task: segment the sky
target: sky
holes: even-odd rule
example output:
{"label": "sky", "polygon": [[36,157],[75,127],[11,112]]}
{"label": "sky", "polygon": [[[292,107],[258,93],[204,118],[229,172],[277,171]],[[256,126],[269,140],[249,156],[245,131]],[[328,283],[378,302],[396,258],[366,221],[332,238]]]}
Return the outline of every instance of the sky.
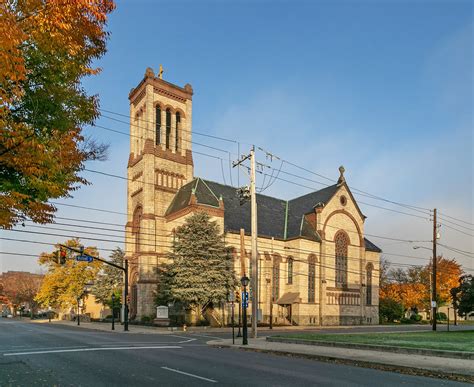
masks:
{"label": "sky", "polygon": [[[355,194],[357,189],[382,198],[416,207],[403,207],[364,196],[354,195],[366,217],[365,232],[369,234],[414,241],[429,241],[432,237],[432,225],[428,209],[437,208],[441,215],[440,244],[473,253],[474,249],[473,148],[473,4],[468,1],[141,1],[118,1],[116,10],[110,15],[108,51],[96,64],[103,69],[100,75],[84,79],[82,83],[89,93],[99,95],[101,109],[125,115],[129,112],[128,92],[141,81],[148,66],[157,71],[160,64],[165,68],[164,79],[181,86],[189,82],[193,87],[193,140],[225,151],[214,150],[194,144],[192,150],[234,160],[253,144],[307,170],[303,170],[258,153],[258,160],[281,171],[278,177],[289,181],[276,180],[263,194],[289,199],[333,183],[314,174],[319,174],[334,180],[338,178],[338,167],[344,164],[346,180]],[[74,193],[72,198],[58,200],[57,225],[38,226],[28,222],[12,231],[1,231],[2,237],[48,243],[63,241],[68,237],[37,233],[88,237],[84,244],[98,246],[104,256],[123,241],[122,225],[126,223],[126,181],[90,172],[83,172],[91,184]],[[85,129],[85,133],[110,145],[108,161],[88,163],[85,168],[125,177],[129,151],[129,137],[95,127]],[[52,246],[0,239],[1,252],[30,254],[34,257],[0,253],[0,272],[11,270],[42,271],[35,257]],[[368,237],[383,249],[385,259],[398,264],[426,264],[430,254],[430,242],[408,242]],[[229,163],[195,153],[195,175],[237,186],[249,184],[246,176],[230,168]],[[129,132],[128,118],[104,112],[97,124],[115,130]],[[474,270],[473,258],[440,246],[439,250],[445,257],[454,258],[467,270]],[[88,230],[94,234],[78,234],[88,224],[79,220],[107,223],[105,231]],[[240,144],[208,139],[195,133],[215,135],[235,140]],[[90,207],[119,213],[102,212],[66,206],[62,204]],[[260,174],[256,179],[260,187],[268,184]]]}

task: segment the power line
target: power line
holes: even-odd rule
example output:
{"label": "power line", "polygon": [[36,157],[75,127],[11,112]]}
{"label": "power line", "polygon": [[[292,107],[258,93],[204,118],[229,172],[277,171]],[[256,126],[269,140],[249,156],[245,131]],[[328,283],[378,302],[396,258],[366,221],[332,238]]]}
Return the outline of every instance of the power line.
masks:
{"label": "power line", "polygon": [[62,203],[51,201],[50,203],[54,205],[64,206],[69,207],[84,209],[96,211],[100,212],[116,214],[121,215],[127,215],[127,213],[117,212],[118,211],[107,210],[89,207]]}
{"label": "power line", "polygon": [[[373,234],[365,233],[364,236],[368,236],[374,238],[387,240],[396,241],[407,243],[415,243],[432,242],[428,240],[415,240],[396,238]],[[167,232],[168,230],[164,229],[154,228],[146,228],[142,226],[140,228],[140,235],[162,236],[166,236],[168,235],[158,234],[157,231],[163,231]],[[107,228],[89,226],[85,226],[72,224],[55,222],[54,224],[83,228],[88,228],[109,231],[122,232],[126,232],[126,229],[119,230]],[[74,218],[69,218],[55,217],[58,219],[64,219],[74,221],[97,224],[113,225],[115,226],[124,227],[124,224],[110,223],[92,221],[84,219]],[[357,231],[349,230],[345,230],[346,232],[354,234],[358,236],[360,235]],[[154,230],[157,232],[148,233],[144,233],[141,229],[150,230]],[[339,229],[338,227],[327,224],[326,227],[335,229]],[[82,207],[91,210],[94,208]],[[33,221],[27,220],[31,223]]]}
{"label": "power line", "polygon": [[469,231],[474,231],[474,229],[466,226],[461,225],[457,223],[439,217],[437,218],[442,220],[442,222],[437,222],[440,224],[448,223],[455,226],[460,227]]}
{"label": "power line", "polygon": [[[394,201],[387,199],[381,197],[364,191],[354,187],[350,187],[355,191],[359,193],[360,195],[367,196],[373,199],[380,200],[396,205],[400,206],[416,211],[420,212],[424,214],[429,214],[431,211],[431,209],[411,205]],[[284,159],[279,157],[283,161],[288,164],[307,172],[312,174],[326,179],[332,182],[335,182],[335,180],[322,175]],[[129,122],[121,120],[108,116],[102,115],[105,118],[111,119],[117,122],[123,123],[128,125],[137,127],[143,130],[148,131],[154,132],[154,130]],[[193,133],[209,137],[213,137],[220,140],[231,142],[235,143],[240,144],[241,142],[216,136],[213,136],[197,132],[192,132]],[[108,110],[108,113],[114,114],[125,117],[129,119],[131,118],[127,115],[126,115]],[[144,122],[148,122],[153,124],[157,124],[153,121],[144,119],[140,119]],[[230,151],[224,150],[220,148],[215,148],[218,150],[224,152],[231,153]],[[182,131],[192,133],[182,128],[181,128]],[[259,150],[263,150],[260,146]],[[237,157],[241,157],[238,154]],[[104,109],[101,110],[105,111]]]}
{"label": "power line", "polygon": [[467,233],[463,231],[448,225],[444,224],[443,225],[443,226],[449,229],[451,229],[460,233],[474,238],[474,235],[472,234]]}
{"label": "power line", "polygon": [[440,211],[440,215],[443,217],[444,217],[454,220],[470,225],[474,226],[474,223],[470,222],[457,218],[453,217],[448,215],[443,212],[441,213]]}
{"label": "power line", "polygon": [[[299,176],[285,171],[281,171],[281,167],[277,175],[274,179],[274,181],[279,180],[291,183],[314,191],[317,188],[310,187],[283,179],[278,177],[280,172],[302,179],[314,182],[321,185],[328,186],[327,184],[316,181]],[[350,187],[355,191],[359,191],[358,195],[365,196],[374,199],[381,200],[405,207],[418,212],[425,213],[417,209],[412,206],[406,205],[376,196],[354,188],[355,187]],[[423,219],[427,219],[427,218],[417,215],[395,210],[371,204],[370,203],[358,202],[358,203],[393,212]],[[202,146],[223,152],[228,153],[230,158],[231,152],[220,148],[212,147],[184,139],[180,139],[183,141]],[[222,163],[223,159],[217,156],[199,152],[193,151],[195,153],[217,159]],[[118,133],[132,137],[137,137],[143,139],[143,136],[136,136],[128,133],[120,132]],[[297,165],[282,159],[282,166],[284,162],[291,165]],[[101,128],[110,129],[99,125],[95,125]],[[153,131],[146,128],[142,128],[143,130],[148,131]],[[117,120],[117,121],[129,124],[128,122]],[[141,127],[138,125],[129,123],[133,126]],[[223,179],[225,180],[224,173],[222,169]],[[258,173],[268,176],[262,172]],[[300,168],[304,170],[309,171],[302,167]],[[126,178],[120,176],[119,178],[126,179]],[[319,176],[323,176],[315,173],[313,173]],[[271,178],[274,176],[272,174]],[[231,171],[230,174],[231,177]]]}

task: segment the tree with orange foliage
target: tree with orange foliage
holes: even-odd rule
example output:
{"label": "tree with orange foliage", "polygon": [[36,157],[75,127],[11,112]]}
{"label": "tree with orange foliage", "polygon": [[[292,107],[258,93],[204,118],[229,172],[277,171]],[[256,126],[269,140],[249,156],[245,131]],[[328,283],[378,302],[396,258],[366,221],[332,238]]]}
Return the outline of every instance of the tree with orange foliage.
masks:
{"label": "tree with orange foliage", "polygon": [[108,34],[105,30],[107,16],[115,7],[113,0],[2,0],[0,6],[0,227],[10,228],[26,217],[40,223],[50,222],[56,209],[48,200],[56,198],[67,197],[82,184],[88,184],[79,174],[85,161],[105,158],[107,147],[84,137],[81,133],[83,125],[91,125],[99,114],[97,96],[88,96],[80,84],[82,77],[97,74],[99,70],[91,67],[92,61],[99,58],[105,53]]}
{"label": "tree with orange foliage", "polygon": [[[437,301],[439,307],[451,301],[451,290],[459,285],[459,279],[463,273],[461,265],[457,263],[455,259],[448,259],[438,255],[437,260],[437,268],[436,283]],[[424,268],[426,272],[424,276],[426,281],[429,283],[429,279],[432,272],[432,265],[431,263]]]}
{"label": "tree with orange foliage", "polygon": [[[389,271],[390,280],[385,281],[380,288],[380,298],[393,300],[403,305],[404,309],[421,310],[430,310],[430,305],[432,265],[431,263],[423,267],[417,266],[406,269],[398,269]],[[462,272],[461,266],[453,259],[447,259],[440,256],[437,259],[437,298],[438,305],[442,305],[450,301],[451,297],[451,289],[457,286]]]}
{"label": "tree with orange foliage", "polygon": [[26,302],[32,311],[38,306],[34,300],[40,287],[43,277],[42,275],[18,271],[20,272],[8,272],[3,274],[1,279],[3,288],[3,293],[9,304],[15,309]]}

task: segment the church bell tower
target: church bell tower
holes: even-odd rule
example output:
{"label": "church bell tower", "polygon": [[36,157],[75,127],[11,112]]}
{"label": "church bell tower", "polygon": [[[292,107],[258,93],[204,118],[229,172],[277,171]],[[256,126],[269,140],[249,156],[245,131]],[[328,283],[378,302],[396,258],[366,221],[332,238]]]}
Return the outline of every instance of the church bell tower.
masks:
{"label": "church bell tower", "polygon": [[130,152],[127,170],[128,175],[126,240],[126,255],[130,265],[129,281],[130,287],[130,318],[154,315],[154,293],[157,285],[156,268],[164,259],[171,248],[169,235],[173,232],[167,225],[164,215],[177,190],[193,178],[193,162],[191,149],[192,98],[193,90],[190,84],[180,87],[164,80],[162,66],[156,76],[151,68],[147,68],[144,78],[129,94],[130,108]]}

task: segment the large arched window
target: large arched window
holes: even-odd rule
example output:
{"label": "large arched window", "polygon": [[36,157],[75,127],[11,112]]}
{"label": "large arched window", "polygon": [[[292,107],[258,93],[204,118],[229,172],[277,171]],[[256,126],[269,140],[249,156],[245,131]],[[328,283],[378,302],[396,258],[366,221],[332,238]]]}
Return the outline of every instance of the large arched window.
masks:
{"label": "large arched window", "polygon": [[181,120],[181,116],[179,112],[177,112],[176,115],[176,122],[175,139],[175,148],[176,152],[178,151],[179,137],[179,131]]}
{"label": "large arched window", "polygon": [[347,261],[349,240],[347,234],[341,230],[336,233],[334,240],[335,242],[335,255],[336,287],[343,287],[347,286],[347,275],[348,265]]}
{"label": "large arched window", "polygon": [[158,104],[156,107],[156,134],[155,132],[156,140],[155,142],[157,146],[158,145],[161,143],[161,108]]}
{"label": "large arched window", "polygon": [[316,259],[314,255],[310,255],[308,258],[308,303],[314,303],[316,298]]}
{"label": "large arched window", "polygon": [[171,113],[170,109],[167,109],[166,112],[166,149],[170,149],[170,144],[171,126]]}
{"label": "large arched window", "polygon": [[274,256],[273,259],[272,281],[272,296],[274,301],[275,301],[279,298],[280,282],[280,264],[281,258],[278,256]]}
{"label": "large arched window", "polygon": [[372,286],[373,286],[372,282],[373,278],[372,279],[373,273],[373,267],[372,263],[368,263],[366,267],[366,305],[372,305]]}
{"label": "large arched window", "polygon": [[292,257],[288,257],[287,260],[287,283],[289,284],[293,284],[293,263],[294,261]]}

